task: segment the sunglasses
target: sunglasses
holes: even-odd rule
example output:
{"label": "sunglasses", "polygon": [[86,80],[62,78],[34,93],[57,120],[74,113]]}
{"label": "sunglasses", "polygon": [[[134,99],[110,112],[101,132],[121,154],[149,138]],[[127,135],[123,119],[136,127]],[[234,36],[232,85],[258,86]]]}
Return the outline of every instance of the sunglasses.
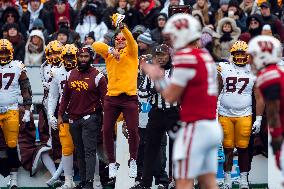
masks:
{"label": "sunglasses", "polygon": [[14,17],[14,15],[12,14],[7,14],[7,17]]}
{"label": "sunglasses", "polygon": [[116,41],[125,41],[127,39],[123,38],[115,38]]}
{"label": "sunglasses", "polygon": [[256,21],[250,21],[250,24],[258,24],[258,22]]}

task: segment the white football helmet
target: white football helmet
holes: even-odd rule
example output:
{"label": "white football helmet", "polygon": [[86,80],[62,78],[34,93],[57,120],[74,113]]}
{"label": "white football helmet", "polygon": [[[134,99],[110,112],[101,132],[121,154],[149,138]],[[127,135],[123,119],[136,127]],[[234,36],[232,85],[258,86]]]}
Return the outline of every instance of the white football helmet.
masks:
{"label": "white football helmet", "polygon": [[261,35],[256,37],[249,41],[247,53],[251,56],[252,56],[253,62],[253,63],[258,71],[259,70],[263,69],[266,65],[278,63],[281,59],[282,55],[282,48],[281,44],[279,40],[271,36],[265,35]]}
{"label": "white football helmet", "polygon": [[163,34],[167,35],[171,35],[170,36],[172,43],[172,44],[175,49],[179,49],[184,47],[189,43],[194,41],[200,38],[201,36],[201,26],[198,20],[192,16],[188,14],[183,13],[179,13],[174,15],[167,21],[167,22],[163,30]]}

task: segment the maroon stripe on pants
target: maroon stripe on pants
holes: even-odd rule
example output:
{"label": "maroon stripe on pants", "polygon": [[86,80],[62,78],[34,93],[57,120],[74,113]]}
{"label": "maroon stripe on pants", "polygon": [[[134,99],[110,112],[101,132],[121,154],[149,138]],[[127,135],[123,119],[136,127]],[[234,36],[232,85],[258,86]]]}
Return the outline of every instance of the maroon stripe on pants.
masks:
{"label": "maroon stripe on pants", "polygon": [[118,96],[106,96],[104,100],[104,106],[103,129],[103,139],[104,147],[108,157],[110,163],[116,162],[115,159],[114,150],[113,131],[116,120],[122,111],[127,127],[129,136],[128,140],[129,144],[130,158],[137,159],[137,155],[139,142],[138,127],[138,98],[136,95],[132,96],[129,96],[125,94],[121,94]]}

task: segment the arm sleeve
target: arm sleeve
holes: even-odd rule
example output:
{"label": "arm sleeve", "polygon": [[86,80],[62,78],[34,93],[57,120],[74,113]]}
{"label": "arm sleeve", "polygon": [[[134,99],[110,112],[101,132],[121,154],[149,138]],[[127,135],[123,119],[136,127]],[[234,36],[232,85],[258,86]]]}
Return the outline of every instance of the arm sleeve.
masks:
{"label": "arm sleeve", "polygon": [[279,100],[280,98],[280,85],[281,84],[278,83],[268,86],[261,91],[263,91],[263,95],[266,101],[267,100]]}
{"label": "arm sleeve", "polygon": [[138,46],[132,34],[127,28],[128,27],[125,27],[121,30],[124,36],[127,41],[127,45],[130,53],[135,56],[138,56]]}
{"label": "arm sleeve", "polygon": [[175,68],[173,72],[173,74],[171,78],[171,83],[175,84],[182,87],[186,87],[188,81],[194,78],[196,74],[196,70],[192,68],[186,68],[178,67],[180,68]]}
{"label": "arm sleeve", "polygon": [[54,115],[58,100],[59,96],[59,91],[57,83],[55,79],[53,78],[51,83],[50,85],[48,97],[48,109],[47,107],[48,112],[48,116]]}
{"label": "arm sleeve", "polygon": [[106,44],[102,42],[94,42],[92,45],[93,50],[104,58],[104,59],[107,58],[108,54],[108,52],[109,46]]}
{"label": "arm sleeve", "polygon": [[102,106],[103,108],[104,98],[107,92],[107,84],[106,79],[103,75],[102,73],[98,73],[102,75],[99,80],[98,83],[97,87],[98,86],[99,87],[100,97],[102,104]]}
{"label": "arm sleeve", "polygon": [[67,81],[64,87],[63,93],[59,107],[58,114],[59,115],[61,115],[62,116],[66,110],[67,107],[69,103],[71,96],[71,92],[72,92],[69,87],[68,85],[68,81]]}

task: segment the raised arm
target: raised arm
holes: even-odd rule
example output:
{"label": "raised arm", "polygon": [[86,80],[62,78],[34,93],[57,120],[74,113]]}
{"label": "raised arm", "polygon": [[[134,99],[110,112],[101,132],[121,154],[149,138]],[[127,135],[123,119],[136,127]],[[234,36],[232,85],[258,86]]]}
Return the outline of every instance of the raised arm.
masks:
{"label": "raised arm", "polygon": [[112,47],[110,47],[106,44],[102,42],[94,42],[92,45],[93,50],[104,58],[104,59],[107,58],[109,51],[109,49]]}

